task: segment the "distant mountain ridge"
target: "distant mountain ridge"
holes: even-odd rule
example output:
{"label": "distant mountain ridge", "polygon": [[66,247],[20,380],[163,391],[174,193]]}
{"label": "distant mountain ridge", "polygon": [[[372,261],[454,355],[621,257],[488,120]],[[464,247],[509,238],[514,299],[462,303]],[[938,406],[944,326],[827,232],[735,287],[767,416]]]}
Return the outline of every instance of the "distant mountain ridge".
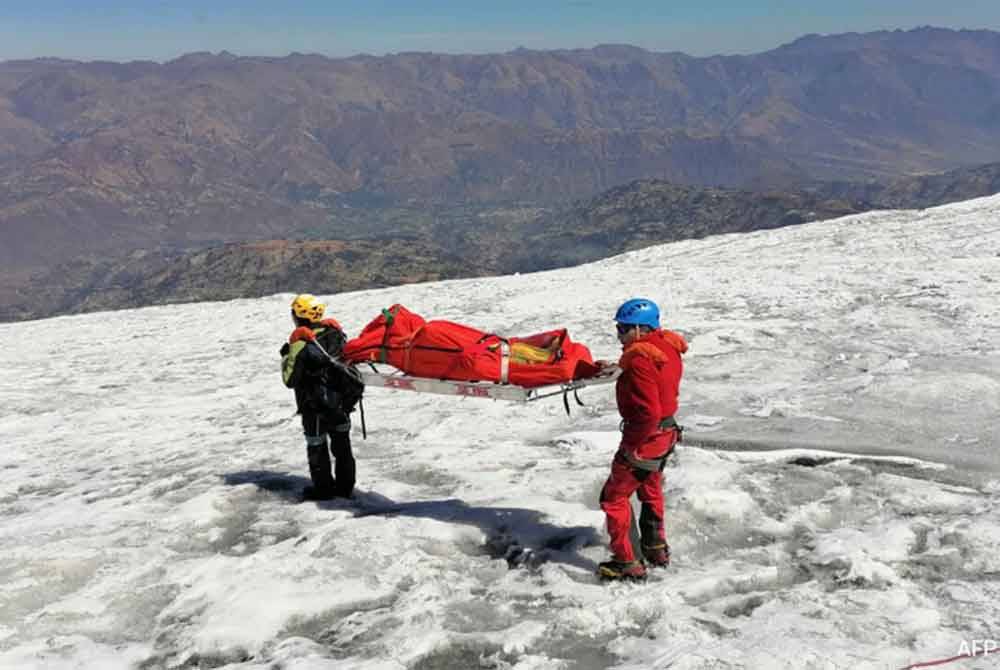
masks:
{"label": "distant mountain ridge", "polygon": [[288,237],[323,228],[346,196],[360,202],[554,203],[587,196],[636,179],[665,179],[678,184],[762,188],[826,179],[886,178],[996,161],[1000,156],[1000,32],[925,29],[804,38],[760,55],[699,58],[622,46],[470,56],[416,53],[336,59],[298,54],[282,58],[245,58],[227,54],[190,54],[169,62],[81,63],[51,59],[0,63],[0,264],[7,273],[23,273],[83,255]]}
{"label": "distant mountain ridge", "polygon": [[0,321],[44,317],[59,314],[177,302],[233,299],[307,290],[327,294],[421,281],[535,271],[583,263],[654,244],[725,233],[746,232],[832,218],[874,209],[921,208],[1000,193],[1000,162],[941,174],[901,179],[890,184],[838,182],[815,184],[808,190],[759,192],[678,185],[656,180],[640,180],[610,190],[594,198],[555,210],[513,208],[474,213],[441,223],[433,214],[422,221],[403,210],[396,215],[413,226],[407,229],[373,229],[369,238],[303,241],[280,240],[233,244],[191,252],[135,252],[119,259],[66,263],[38,276],[23,289],[0,290]]}

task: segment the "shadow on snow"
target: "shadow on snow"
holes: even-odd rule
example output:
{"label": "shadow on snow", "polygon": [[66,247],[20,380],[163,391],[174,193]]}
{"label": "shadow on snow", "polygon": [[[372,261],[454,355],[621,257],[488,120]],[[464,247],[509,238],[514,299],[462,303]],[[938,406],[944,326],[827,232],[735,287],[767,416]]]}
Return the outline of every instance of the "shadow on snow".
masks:
{"label": "shadow on snow", "polygon": [[587,526],[565,527],[546,522],[542,512],[523,508],[472,506],[459,499],[450,499],[408,502],[397,502],[373,492],[356,494],[360,507],[354,513],[356,517],[377,516],[406,516],[474,526],[478,527],[487,537],[484,547],[485,552],[494,559],[504,558],[511,567],[536,567],[547,562],[558,562],[594,572],[597,566],[595,562],[582,556],[577,552],[582,548],[599,544],[601,540],[597,529]]}
{"label": "shadow on snow", "polygon": [[[472,506],[459,499],[450,499],[408,502],[397,502],[377,493],[356,490],[353,500],[340,499],[315,503],[325,509],[351,510],[356,518],[371,516],[407,516],[478,527],[487,537],[483,550],[493,559],[506,559],[509,566],[535,568],[546,562],[555,562],[573,566],[592,572],[597,568],[597,563],[577,553],[581,548],[601,544],[601,539],[597,529],[587,526],[564,527],[544,521],[543,512],[523,508]],[[306,477],[285,472],[261,470],[248,470],[221,475],[225,484],[231,486],[250,484],[288,501],[302,502],[302,489],[311,481]]]}
{"label": "shadow on snow", "polygon": [[307,477],[286,472],[278,472],[263,470],[250,470],[223,474],[222,478],[224,483],[229,486],[235,486],[247,484],[252,484],[263,491],[274,494],[284,499],[297,502],[302,500],[302,489],[311,482]]}

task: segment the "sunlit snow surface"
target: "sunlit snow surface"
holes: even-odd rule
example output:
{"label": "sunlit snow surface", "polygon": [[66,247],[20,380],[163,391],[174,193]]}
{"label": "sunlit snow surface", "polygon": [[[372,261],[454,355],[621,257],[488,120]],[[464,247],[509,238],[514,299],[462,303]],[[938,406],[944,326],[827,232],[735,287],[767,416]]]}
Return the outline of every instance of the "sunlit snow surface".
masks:
{"label": "sunlit snow surface", "polygon": [[[610,316],[622,299],[643,294],[660,302],[670,325],[691,340],[680,415],[690,438],[667,472],[667,523],[676,563],[643,585],[599,585],[592,572],[607,551],[598,494],[617,443],[617,417],[607,385],[581,394],[587,405],[566,418],[560,399],[521,405],[372,389],[366,400],[368,441],[354,433],[360,479],[356,502],[296,503],[307,471],[291,393],[280,384],[277,350],[289,331],[288,296],[100,314],[0,326],[0,668],[195,668],[517,668],[893,668],[952,656],[972,640],[1000,640],[1000,196],[921,212],[883,212],[791,228],[654,247],[581,267],[540,274],[411,286],[332,297],[328,308],[353,335],[384,306],[400,301],[416,312],[514,336],[565,325],[600,358],[618,353]],[[962,660],[961,668],[995,668],[1000,659]]]}

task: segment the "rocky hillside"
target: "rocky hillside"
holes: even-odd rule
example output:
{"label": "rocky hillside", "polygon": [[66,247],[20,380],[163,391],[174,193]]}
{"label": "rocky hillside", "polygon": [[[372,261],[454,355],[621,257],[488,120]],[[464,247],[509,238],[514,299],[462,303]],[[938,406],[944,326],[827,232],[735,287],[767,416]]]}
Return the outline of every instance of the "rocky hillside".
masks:
{"label": "rocky hillside", "polygon": [[754,192],[724,189],[682,186],[659,181],[638,181],[609,191],[596,198],[539,220],[529,227],[527,236],[532,243],[511,256],[510,271],[529,271],[578,264],[654,244],[685,239],[779,227],[842,216],[867,210],[871,204],[804,192]]}
{"label": "rocky hillside", "polygon": [[895,180],[887,184],[874,183],[828,184],[819,186],[819,191],[830,197],[837,197],[871,202],[880,209],[901,208],[923,208],[985,196],[1000,192],[1000,162],[965,168],[941,174],[922,175]]}
{"label": "rocky hillside", "polygon": [[1000,158],[1000,33],[928,29],[804,38],[769,52],[748,56],[694,58],[676,53],[653,53],[625,46],[546,52],[520,50],[500,55],[469,56],[416,53],[334,60],[305,54],[279,58],[243,58],[228,54],[192,54],[164,64],[39,60],[0,63],[0,265],[5,273],[22,273],[82,256],[298,236],[324,228],[342,204],[379,208],[387,204],[528,202],[547,205],[593,194],[636,179],[653,178],[689,185],[783,189],[801,179],[884,177],[983,163]]}
{"label": "rocky hillside", "polygon": [[28,287],[0,294],[0,320],[16,320],[61,314],[117,309],[172,302],[211,301],[266,295],[286,291],[331,293],[407,283],[439,280],[472,274],[468,261],[452,257],[446,250],[411,239],[381,241],[273,241],[226,245],[206,250],[184,253],[136,251],[122,259],[103,261],[77,261],[58,266],[54,271],[37,275]]}
{"label": "rocky hillside", "polygon": [[[643,179],[609,191],[596,198],[563,208],[467,208],[449,218],[440,212],[401,208],[372,228],[372,237],[332,241],[275,241],[226,245],[196,252],[136,252],[121,259],[70,262],[38,275],[26,289],[0,291],[0,320],[34,318],[58,314],[175,302],[228,299],[307,290],[324,294],[420,281],[533,271],[581,263],[649,245],[690,238],[779,227],[882,208],[917,208],[1000,193],[1000,163],[943,174],[902,179],[887,185],[872,183],[826,183],[798,192],[760,192],[687,186]],[[343,225],[353,228],[359,220],[349,219]]]}

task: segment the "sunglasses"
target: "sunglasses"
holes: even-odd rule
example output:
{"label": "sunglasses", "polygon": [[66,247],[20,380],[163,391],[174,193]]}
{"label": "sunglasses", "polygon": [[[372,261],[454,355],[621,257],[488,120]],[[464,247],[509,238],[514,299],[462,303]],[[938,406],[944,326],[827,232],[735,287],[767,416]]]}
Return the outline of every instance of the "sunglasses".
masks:
{"label": "sunglasses", "polygon": [[617,333],[620,335],[626,334],[636,328],[636,326],[632,324],[628,324],[618,323],[616,326]]}

